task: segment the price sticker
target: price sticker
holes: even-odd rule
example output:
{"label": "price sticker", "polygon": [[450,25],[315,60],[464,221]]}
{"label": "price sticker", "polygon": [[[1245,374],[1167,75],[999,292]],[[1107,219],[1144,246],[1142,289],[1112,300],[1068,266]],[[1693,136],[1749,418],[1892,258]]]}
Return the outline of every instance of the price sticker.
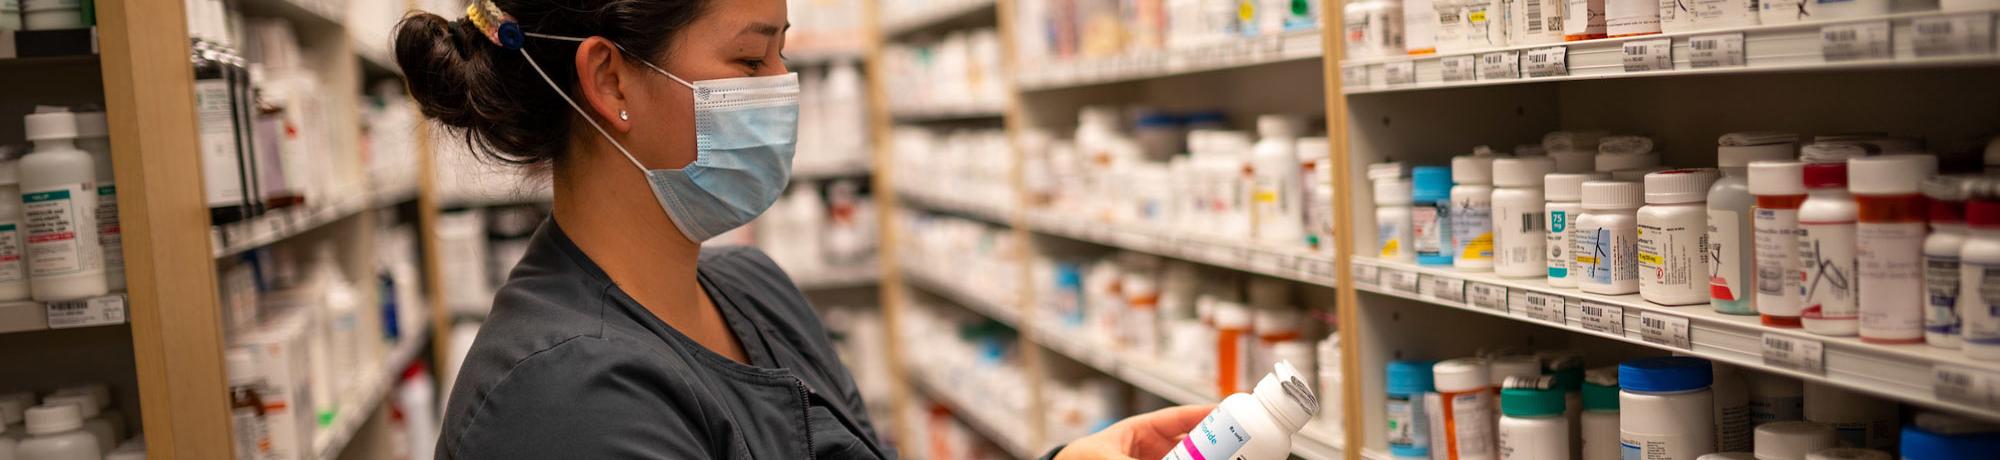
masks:
{"label": "price sticker", "polygon": [[1367,66],[1355,65],[1353,66],[1346,66],[1342,68],[1342,87],[1366,87],[1371,85],[1370,76]]}
{"label": "price sticker", "polygon": [[1969,369],[1949,365],[1939,364],[1933,367],[1933,386],[1934,396],[1941,401],[1976,407],[1992,407],[2000,403],[1996,398],[1995,389],[1996,377]]}
{"label": "price sticker", "polygon": [[1821,47],[1824,60],[1830,62],[1882,59],[1893,58],[1891,43],[1891,29],[1888,21],[1863,22],[1862,23],[1831,25],[1821,28]]}
{"label": "price sticker", "polygon": [[1723,67],[1739,67],[1745,65],[1744,37],[1741,32],[1733,33],[1694,36],[1689,39],[1689,58],[1691,67],[1697,69]]}
{"label": "price sticker", "polygon": [[1567,55],[1567,47],[1561,46],[1528,50],[1522,64],[1528,77],[1545,77],[1564,76],[1568,75],[1566,59]]}
{"label": "price sticker", "polygon": [[1466,287],[1468,302],[1474,307],[1492,310],[1504,313],[1508,312],[1508,289],[1502,286],[1482,283],[1468,283]]}
{"label": "price sticker", "polygon": [[1914,53],[1919,57],[1940,57],[1990,54],[1994,53],[1994,22],[1992,13],[1980,13],[1930,17],[1912,19]]}
{"label": "price sticker", "polygon": [[1824,346],[1820,341],[1795,337],[1781,334],[1765,333],[1762,337],[1762,361],[1767,365],[1784,368],[1817,375],[1824,375],[1825,371]]}
{"label": "price sticker", "polygon": [[1442,78],[1444,82],[1456,82],[1471,81],[1476,79],[1475,57],[1471,56],[1450,56],[1439,59],[1442,67]]}
{"label": "price sticker", "polygon": [[1366,264],[1356,264],[1353,268],[1352,276],[1354,281],[1360,284],[1365,285],[1376,286],[1380,284],[1380,278],[1381,272],[1378,266]]}
{"label": "price sticker", "polygon": [[1417,80],[1414,61],[1401,61],[1384,64],[1385,76],[1385,83],[1389,85],[1402,85],[1415,84]]}
{"label": "price sticker", "polygon": [[46,304],[48,327],[52,329],[63,329],[122,324],[127,321],[127,313],[123,296],[114,295],[71,301],[53,302]]}
{"label": "price sticker", "polygon": [[1620,336],[1625,335],[1624,322],[1624,311],[1622,307],[1587,301],[1576,302],[1576,316],[1580,321],[1583,328],[1590,331]]}
{"label": "price sticker", "polygon": [[1501,52],[1479,54],[1479,72],[1481,80],[1505,80],[1521,78],[1520,69],[1519,54],[1514,51],[1505,51]]}
{"label": "price sticker", "polygon": [[1566,321],[1565,317],[1566,313],[1565,298],[1556,295],[1530,291],[1516,291],[1510,297],[1510,309],[1513,314],[1522,315],[1535,320],[1562,324]]}
{"label": "price sticker", "polygon": [[1649,343],[1688,350],[1692,350],[1692,342],[1688,318],[1643,311],[1640,316],[1641,324],[1641,339]]}
{"label": "price sticker", "polygon": [[1392,291],[1414,296],[1420,296],[1420,278],[1418,273],[1400,270],[1383,269],[1383,272],[1387,279],[1387,287]]}
{"label": "price sticker", "polygon": [[1638,72],[1668,70],[1673,70],[1671,47],[1672,40],[1668,38],[1628,41],[1623,44],[1623,63],[1625,72]]}
{"label": "price sticker", "polygon": [[1425,285],[1429,295],[1438,300],[1455,303],[1465,303],[1465,280],[1457,278],[1444,276],[1423,275]]}

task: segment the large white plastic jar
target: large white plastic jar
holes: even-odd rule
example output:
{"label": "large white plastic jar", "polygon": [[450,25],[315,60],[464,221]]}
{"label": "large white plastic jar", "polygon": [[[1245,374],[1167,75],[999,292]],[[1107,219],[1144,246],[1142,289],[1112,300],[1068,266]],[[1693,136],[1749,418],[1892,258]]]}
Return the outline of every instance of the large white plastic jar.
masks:
{"label": "large white plastic jar", "polygon": [[1924,342],[1924,243],[1927,233],[1927,203],[1921,192],[1923,182],[1936,174],[1938,158],[1928,155],[1888,155],[1849,159],[1850,191],[1855,195],[1858,217],[1856,226],[1858,302],[1860,316],[1859,333],[1862,340],[1873,343],[1914,344]]}
{"label": "large white plastic jar", "polygon": [[1451,171],[1454,184],[1450,194],[1450,202],[1452,230],[1453,265],[1461,271],[1476,272],[1493,270],[1494,263],[1492,200],[1492,163],[1495,157],[1483,152],[1472,155],[1453,158]]}
{"label": "large white plastic jar", "polygon": [[1624,460],[1694,460],[1717,449],[1713,422],[1713,394],[1709,388],[1712,377],[1710,363],[1704,359],[1688,357],[1654,357],[1626,361],[1620,365],[1620,437]]}
{"label": "large white plastic jar", "polygon": [[97,440],[83,429],[84,424],[76,406],[64,404],[35,407],[26,411],[27,432],[32,436],[22,441],[16,446],[16,456],[23,459],[40,460],[102,460],[103,455]]}
{"label": "large white plastic jar", "polygon": [[1753,219],[1755,200],[1748,187],[1748,165],[1757,161],[1786,161],[1794,156],[1796,135],[1780,133],[1731,133],[1721,137],[1718,143],[1718,167],[1722,175],[1708,191],[1708,224],[1710,305],[1718,312],[1735,315],[1757,315],[1752,278],[1755,269]]}
{"label": "large white plastic jar", "polygon": [[1798,216],[1800,225],[1799,250],[1805,302],[1801,322],[1808,332],[1829,336],[1853,336],[1858,332],[1859,316],[1855,278],[1858,266],[1855,235],[1858,210],[1854,200],[1847,188],[1847,163],[1812,163],[1805,166],[1803,179],[1809,196],[1801,205]]}
{"label": "large white plastic jar", "polygon": [[1162,460],[1229,459],[1258,460],[1280,460],[1290,457],[1292,438],[1319,410],[1318,400],[1307,383],[1308,379],[1287,363],[1279,363],[1273,372],[1263,377],[1251,393],[1239,393],[1229,396],[1187,434],[1186,439],[1166,455]]}
{"label": "large white plastic jar", "polygon": [[1705,200],[1708,190],[1718,174],[1711,169],[1683,169],[1653,173],[1645,176],[1645,205],[1637,213],[1638,238],[1637,249],[1641,298],[1659,304],[1672,306],[1700,304],[1708,302],[1707,214]]}
{"label": "large white plastic jar", "polygon": [[1545,210],[1544,177],[1554,171],[1555,161],[1547,157],[1525,157],[1495,159],[1493,165],[1495,189],[1492,195],[1495,249],[1494,271],[1501,276],[1512,278],[1531,278],[1547,276],[1547,227]]}
{"label": "large white plastic jar", "polygon": [[25,228],[24,238],[33,297],[40,301],[74,300],[103,295],[108,292],[96,218],[95,164],[89,153],[75,147],[74,139],[78,136],[75,114],[67,112],[43,112],[26,116],[27,139],[35,142],[35,151],[21,159],[19,167]]}
{"label": "large white plastic jar", "polygon": [[1571,458],[1569,420],[1564,416],[1565,406],[1563,391],[1558,389],[1520,388],[1509,388],[1502,391],[1502,416],[1499,421],[1499,447],[1502,460],[1563,460]]}
{"label": "large white plastic jar", "polygon": [[1637,238],[1636,211],[1642,200],[1642,187],[1636,182],[1594,181],[1583,183],[1584,207],[1587,213],[1579,223],[1573,251],[1575,260],[1584,269],[1578,285],[1583,292],[1610,295],[1634,294],[1639,291],[1636,255]]}
{"label": "large white plastic jar", "polygon": [[1556,287],[1577,287],[1582,271],[1572,252],[1576,246],[1574,237],[1578,234],[1578,225],[1584,214],[1581,187],[1584,182],[1608,179],[1608,173],[1557,173],[1545,175],[1546,213],[1546,247],[1547,251],[1546,266],[1547,283]]}

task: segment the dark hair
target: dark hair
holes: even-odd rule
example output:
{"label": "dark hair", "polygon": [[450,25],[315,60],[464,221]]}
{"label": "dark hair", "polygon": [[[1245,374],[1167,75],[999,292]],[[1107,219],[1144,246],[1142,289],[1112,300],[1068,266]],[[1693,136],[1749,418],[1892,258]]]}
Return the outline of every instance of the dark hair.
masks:
{"label": "dark hair", "polygon": [[[413,12],[398,24],[393,41],[397,62],[423,114],[438,121],[463,138],[474,153],[489,159],[518,166],[546,166],[564,159],[575,111],[543,80],[517,51],[505,49],[491,42],[466,18],[449,21],[435,13]],[[665,50],[669,38],[700,15],[707,0],[491,0],[497,7],[511,15],[524,32],[577,37],[602,36],[634,55],[651,60]],[[523,47],[565,92],[576,96],[575,43],[529,37]]]}

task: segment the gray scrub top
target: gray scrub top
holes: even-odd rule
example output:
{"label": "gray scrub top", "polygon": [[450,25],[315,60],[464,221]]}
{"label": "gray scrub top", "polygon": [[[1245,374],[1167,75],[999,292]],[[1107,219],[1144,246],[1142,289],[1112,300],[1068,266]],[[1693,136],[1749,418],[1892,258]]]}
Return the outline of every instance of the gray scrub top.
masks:
{"label": "gray scrub top", "polygon": [[891,459],[897,454],[877,436],[849,372],[838,359],[820,319],[787,276],[764,254],[748,247],[704,249],[698,263],[698,278],[752,361],[746,365],[716,354],[666,324],[625,294],[550,219],[533,236],[528,250],[499,292],[450,393],[436,456],[441,459]]}

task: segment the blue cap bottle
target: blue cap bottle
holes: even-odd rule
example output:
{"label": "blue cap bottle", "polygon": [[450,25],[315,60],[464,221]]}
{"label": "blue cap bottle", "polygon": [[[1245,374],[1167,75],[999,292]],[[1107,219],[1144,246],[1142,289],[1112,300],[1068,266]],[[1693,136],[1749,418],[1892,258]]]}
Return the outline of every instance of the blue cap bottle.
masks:
{"label": "blue cap bottle", "polygon": [[1434,391],[1433,372],[1434,361],[1419,361],[1403,360],[1390,362],[1387,366],[1387,379],[1385,391],[1388,401],[1387,411],[1389,446],[1392,455],[1397,458],[1429,459],[1429,442],[1428,421],[1425,409],[1424,395]]}
{"label": "blue cap bottle", "polygon": [[1450,236],[1452,231],[1448,209],[1450,190],[1453,185],[1450,167],[1423,166],[1412,169],[1412,247],[1417,255],[1417,261],[1423,265],[1451,265],[1453,261]]}

